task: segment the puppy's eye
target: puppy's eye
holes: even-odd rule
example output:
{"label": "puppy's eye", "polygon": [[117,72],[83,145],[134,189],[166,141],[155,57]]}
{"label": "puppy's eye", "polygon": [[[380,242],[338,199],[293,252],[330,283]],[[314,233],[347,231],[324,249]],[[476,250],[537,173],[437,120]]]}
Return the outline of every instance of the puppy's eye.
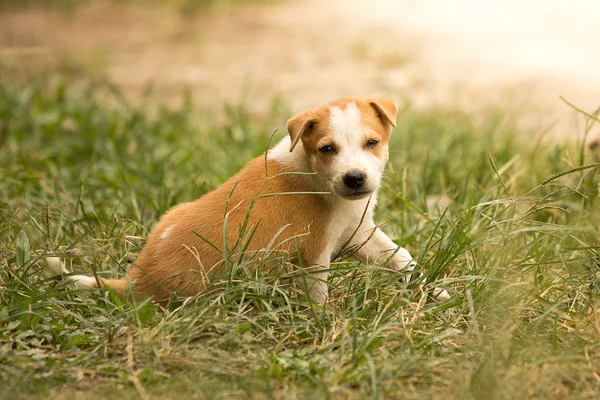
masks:
{"label": "puppy's eye", "polygon": [[379,143],[379,140],[373,139],[367,140],[366,147],[372,148],[376,147]]}
{"label": "puppy's eye", "polygon": [[334,150],[332,146],[328,145],[325,145],[321,147],[320,146],[319,151],[322,153],[332,153]]}

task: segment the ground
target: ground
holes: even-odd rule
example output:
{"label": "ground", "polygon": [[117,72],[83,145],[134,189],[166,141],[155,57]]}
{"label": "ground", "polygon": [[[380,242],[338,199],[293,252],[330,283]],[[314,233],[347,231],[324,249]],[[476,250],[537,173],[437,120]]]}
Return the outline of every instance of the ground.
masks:
{"label": "ground", "polygon": [[600,55],[593,51],[600,8],[585,2],[566,3],[562,2],[508,1],[492,5],[469,0],[441,4],[437,1],[347,0],[291,0],[272,3],[245,4],[217,2],[220,6],[191,13],[174,11],[172,6],[148,2],[130,2],[125,5],[107,1],[92,1],[70,13],[54,9],[22,9],[0,13],[0,65],[21,71],[30,68],[46,68],[49,61],[68,54],[72,63],[105,72],[128,94],[141,94],[151,84],[164,101],[177,102],[183,89],[190,90],[199,105],[218,109],[223,102],[247,101],[255,112],[265,112],[274,96],[281,96],[296,110],[316,105],[333,98],[350,95],[364,96],[393,94],[400,101],[410,101],[420,106],[450,104],[477,111],[491,103],[516,113],[522,123],[542,130],[549,129],[555,137],[573,138],[581,133],[581,121],[559,96],[590,112],[597,108],[600,81],[596,78]]}

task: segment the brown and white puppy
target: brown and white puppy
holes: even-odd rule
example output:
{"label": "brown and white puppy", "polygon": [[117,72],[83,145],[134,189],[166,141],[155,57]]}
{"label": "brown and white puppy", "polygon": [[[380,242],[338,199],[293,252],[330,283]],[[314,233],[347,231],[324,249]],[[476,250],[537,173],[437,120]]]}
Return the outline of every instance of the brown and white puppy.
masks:
{"label": "brown and white puppy", "polygon": [[[327,272],[331,259],[346,245],[354,247],[353,257],[373,265],[385,264],[395,271],[412,265],[412,258],[408,251],[396,245],[373,221],[373,211],[388,155],[388,141],[395,125],[397,106],[391,100],[344,98],[298,114],[289,120],[287,126],[289,135],[266,154],[251,161],[238,173],[218,188],[195,201],[175,206],[161,218],[125,279],[100,279],[79,275],[69,277],[81,287],[98,287],[98,284],[114,288],[119,295],[123,295],[130,282],[134,282],[133,293],[136,299],[151,297],[158,301],[165,301],[174,293],[181,296],[192,296],[205,288],[212,274],[225,274],[231,266],[224,258],[224,247],[256,256],[264,248],[288,252],[290,262],[310,272],[302,277],[304,288],[313,301],[323,303],[328,299]],[[67,271],[57,258],[50,258],[49,263],[55,274]],[[239,244],[241,226],[247,226],[244,235],[251,238],[248,243]]]}

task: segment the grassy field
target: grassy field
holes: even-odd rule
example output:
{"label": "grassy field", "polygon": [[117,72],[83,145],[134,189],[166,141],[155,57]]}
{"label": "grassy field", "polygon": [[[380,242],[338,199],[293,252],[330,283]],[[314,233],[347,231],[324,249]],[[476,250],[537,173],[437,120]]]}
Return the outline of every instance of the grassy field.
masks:
{"label": "grassy field", "polygon": [[[280,126],[277,138],[285,134],[284,122],[293,113],[282,101],[274,101],[267,117],[250,116],[243,104],[225,105],[225,122],[195,108],[192,99],[183,96],[180,108],[165,110],[152,101],[134,105],[108,82],[84,80],[72,84],[43,79],[23,85],[0,84],[0,398],[180,398],[373,398],[473,398],[477,399],[564,398],[595,398],[600,390],[600,272],[598,155],[577,142],[561,145],[542,142],[534,132],[520,130],[501,111],[492,109],[475,117],[451,110],[418,111],[404,104],[392,142],[389,166],[376,218],[392,238],[412,251],[431,285],[421,289],[416,276],[407,288],[399,283],[399,276],[341,259],[334,265],[330,301],[323,310],[298,301],[291,289],[241,269],[225,290],[208,292],[164,310],[150,302],[119,301],[112,292],[79,292],[70,284],[43,276],[45,255],[61,255],[78,271],[94,272],[105,277],[122,276],[161,214],[179,202],[194,199],[219,185],[252,158],[264,152],[272,132]],[[432,286],[445,287],[453,297],[441,303],[431,298]],[[442,212],[429,205],[437,195],[452,200]]]}

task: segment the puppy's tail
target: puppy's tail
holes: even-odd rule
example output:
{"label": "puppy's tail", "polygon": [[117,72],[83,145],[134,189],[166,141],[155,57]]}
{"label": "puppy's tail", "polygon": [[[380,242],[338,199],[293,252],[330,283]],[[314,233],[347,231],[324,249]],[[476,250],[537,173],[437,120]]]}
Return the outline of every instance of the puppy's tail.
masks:
{"label": "puppy's tail", "polygon": [[[119,297],[123,298],[130,283],[128,279],[103,279],[82,275],[72,275],[67,277],[67,279],[75,284],[79,289],[106,287],[113,288]],[[46,259],[48,266],[47,271],[52,276],[57,276],[70,273],[63,262],[61,261],[59,257],[47,257]]]}

